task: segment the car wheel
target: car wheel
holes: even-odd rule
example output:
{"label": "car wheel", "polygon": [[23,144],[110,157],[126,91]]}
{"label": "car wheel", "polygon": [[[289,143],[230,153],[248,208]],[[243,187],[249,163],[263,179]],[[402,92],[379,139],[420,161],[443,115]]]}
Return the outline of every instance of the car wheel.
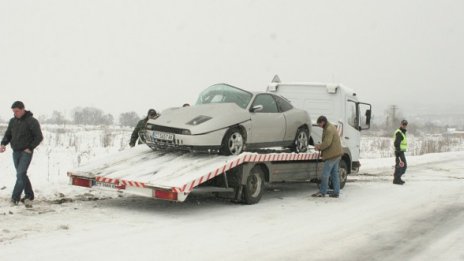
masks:
{"label": "car wheel", "polygon": [[224,137],[221,150],[222,154],[227,155],[238,155],[243,152],[243,151],[245,144],[245,139],[242,133],[239,128],[235,127],[230,129],[229,130]]}
{"label": "car wheel", "polygon": [[250,172],[245,186],[243,192],[243,199],[244,203],[249,204],[253,204],[258,203],[262,196],[264,189],[264,173],[261,167],[257,166],[255,166]]}
{"label": "car wheel", "polygon": [[302,152],[306,152],[308,148],[309,138],[309,134],[307,128],[302,127],[298,129],[295,138],[294,143],[292,148],[294,152],[298,153]]}

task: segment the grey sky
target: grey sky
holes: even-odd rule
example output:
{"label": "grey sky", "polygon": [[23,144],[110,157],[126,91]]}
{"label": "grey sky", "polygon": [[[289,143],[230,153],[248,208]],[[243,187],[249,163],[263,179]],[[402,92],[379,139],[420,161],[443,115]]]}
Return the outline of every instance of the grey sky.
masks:
{"label": "grey sky", "polygon": [[423,0],[367,1],[277,1],[269,0],[253,1],[237,0],[229,1],[197,0],[193,1],[167,0],[163,1],[139,0],[12,1],[0,0],[0,117],[4,119],[11,117],[10,105],[15,100],[23,100],[35,114],[50,114],[54,109],[68,114],[76,106],[95,106],[117,117],[119,113],[134,110],[142,116],[150,106],[159,110],[188,102],[193,103],[201,90],[214,83],[225,82],[250,90],[264,90],[275,73],[286,81],[338,82],[356,90],[362,100],[373,103],[375,113],[382,113],[387,105],[396,104],[407,114],[426,112],[454,113],[463,111],[464,53],[464,1],[427,1]]}

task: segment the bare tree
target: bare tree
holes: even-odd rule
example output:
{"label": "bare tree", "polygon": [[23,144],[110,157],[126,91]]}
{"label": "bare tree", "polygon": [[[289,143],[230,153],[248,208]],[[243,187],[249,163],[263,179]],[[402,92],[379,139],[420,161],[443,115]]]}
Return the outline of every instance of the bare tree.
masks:
{"label": "bare tree", "polygon": [[54,124],[64,124],[68,123],[68,121],[61,112],[57,111],[53,111],[52,116],[44,122]]}
{"label": "bare tree", "polygon": [[136,112],[132,111],[133,112],[129,112],[121,113],[119,117],[119,121],[120,125],[124,126],[135,127],[140,119]]}
{"label": "bare tree", "polygon": [[73,117],[73,121],[75,124],[94,125],[109,125],[113,124],[114,120],[114,117],[110,114],[104,114],[103,111],[97,108],[91,107],[87,107],[83,108],[75,108],[74,110]]}

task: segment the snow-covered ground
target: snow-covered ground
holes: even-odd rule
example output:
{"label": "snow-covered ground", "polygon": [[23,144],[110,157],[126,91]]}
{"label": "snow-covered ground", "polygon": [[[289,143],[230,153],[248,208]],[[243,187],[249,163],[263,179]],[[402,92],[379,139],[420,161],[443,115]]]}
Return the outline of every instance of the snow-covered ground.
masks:
{"label": "snow-covered ground", "polygon": [[183,203],[173,203],[119,193],[106,192],[67,185],[66,171],[97,156],[105,155],[127,148],[129,130],[123,129],[102,136],[105,130],[80,129],[70,132],[57,129],[45,129],[46,140],[35,153],[29,172],[37,197],[33,210],[9,206],[9,198],[15,180],[10,150],[0,155],[0,260],[158,260],[176,258],[187,260],[416,260],[464,260],[464,222],[464,152],[450,152],[408,157],[409,168],[405,178],[406,183],[403,187],[391,184],[393,158],[363,159],[360,174],[351,175],[339,199],[326,198],[318,199],[309,196],[318,190],[316,184],[271,184],[257,205],[242,205],[209,195],[192,195]]}
{"label": "snow-covered ground", "polygon": [[[420,136],[408,135],[408,140],[409,144],[408,155],[421,155],[431,153],[457,151],[464,151],[464,137],[452,137],[444,135],[428,135]],[[377,158],[394,157],[394,151],[392,141],[392,137],[362,136],[361,141],[361,158]]]}

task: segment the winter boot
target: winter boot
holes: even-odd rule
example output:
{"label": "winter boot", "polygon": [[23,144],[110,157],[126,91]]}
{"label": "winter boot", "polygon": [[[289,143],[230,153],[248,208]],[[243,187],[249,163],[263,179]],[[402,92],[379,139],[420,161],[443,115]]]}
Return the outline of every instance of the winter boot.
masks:
{"label": "winter boot", "polygon": [[316,192],[318,193],[312,194],[312,197],[325,197],[325,195],[320,192]]}
{"label": "winter boot", "polygon": [[33,201],[27,198],[25,199],[24,200],[24,204],[26,208],[31,208],[33,207],[32,202]]}

